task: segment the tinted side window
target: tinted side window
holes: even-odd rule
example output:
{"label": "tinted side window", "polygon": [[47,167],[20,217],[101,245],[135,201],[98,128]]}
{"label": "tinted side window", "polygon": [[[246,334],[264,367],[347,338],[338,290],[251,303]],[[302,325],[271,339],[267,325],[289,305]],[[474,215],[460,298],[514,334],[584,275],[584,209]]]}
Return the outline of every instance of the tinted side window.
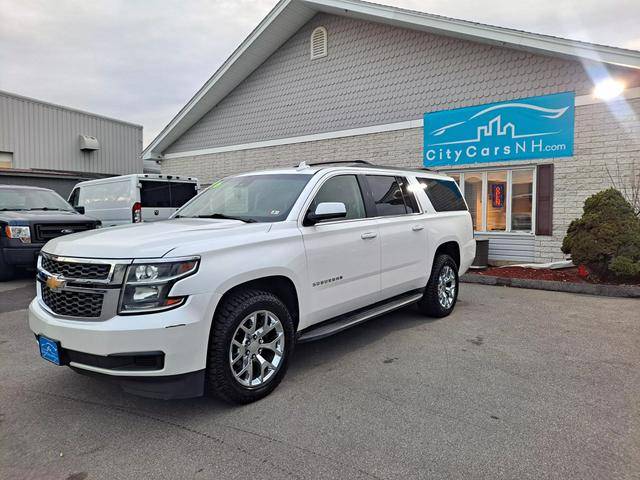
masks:
{"label": "tinted side window", "polygon": [[170,199],[171,207],[178,208],[185,204],[189,200],[194,197],[197,193],[196,188],[196,184],[188,183],[170,183]]}
{"label": "tinted side window", "polygon": [[192,198],[197,194],[196,185],[191,183],[154,181],[141,181],[141,202],[143,207],[169,208],[179,208]]}
{"label": "tinted side window", "polygon": [[145,181],[141,181],[141,199],[142,207],[151,207],[160,208],[171,207],[170,196],[170,186],[168,182]]}
{"label": "tinted side window", "polygon": [[310,206],[310,210],[313,212],[319,203],[328,202],[341,202],[345,204],[347,214],[345,219],[354,219],[366,217],[365,209],[363,200],[359,185],[355,175],[340,175],[332,178],[326,181],[321,187]]}
{"label": "tinted side window", "polygon": [[418,178],[418,180],[423,187],[436,212],[457,211],[465,211],[467,208],[462,196],[455,182],[446,180],[423,178]]}
{"label": "tinted side window", "polygon": [[367,180],[371,190],[372,195],[376,208],[378,216],[389,216],[406,214],[406,209],[401,189],[395,176],[367,175]]}
{"label": "tinted side window", "polygon": [[399,183],[403,194],[406,207],[408,213],[419,213],[420,211],[414,194],[408,188],[408,181],[403,177],[396,177]]}

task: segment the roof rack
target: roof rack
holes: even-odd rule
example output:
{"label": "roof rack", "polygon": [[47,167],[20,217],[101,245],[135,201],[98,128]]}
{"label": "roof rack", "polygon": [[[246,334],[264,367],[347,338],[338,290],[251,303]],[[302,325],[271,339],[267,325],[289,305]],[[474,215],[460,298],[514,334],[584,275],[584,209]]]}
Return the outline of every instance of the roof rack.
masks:
{"label": "roof rack", "polygon": [[342,164],[349,164],[354,167],[358,167],[367,168],[365,167],[375,168],[395,170],[412,171],[433,171],[432,169],[425,167],[411,167],[391,166],[374,164],[370,162],[362,160],[355,160],[345,161],[338,160],[334,161],[327,161],[310,163],[302,162],[296,167],[301,168],[302,165],[303,168],[329,165]]}
{"label": "roof rack", "polygon": [[306,164],[309,166],[316,166],[336,164],[360,164],[368,166],[375,166],[375,165],[367,161],[361,160],[357,160],[345,161],[337,160],[335,161],[331,161],[317,162]]}

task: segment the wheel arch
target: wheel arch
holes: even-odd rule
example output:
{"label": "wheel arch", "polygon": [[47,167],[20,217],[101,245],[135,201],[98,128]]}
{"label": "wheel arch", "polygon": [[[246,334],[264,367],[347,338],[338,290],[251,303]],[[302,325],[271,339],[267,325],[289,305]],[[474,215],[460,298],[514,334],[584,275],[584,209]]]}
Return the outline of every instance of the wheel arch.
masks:
{"label": "wheel arch", "polygon": [[435,251],[434,258],[439,254],[446,254],[450,256],[454,261],[460,269],[461,256],[460,258],[460,247],[457,241],[447,241],[440,244]]}
{"label": "wheel arch", "polygon": [[297,331],[300,316],[299,299],[297,288],[293,280],[286,275],[278,274],[274,274],[243,281],[227,288],[221,296],[216,306],[213,319],[226,298],[241,290],[248,289],[256,289],[266,291],[272,293],[281,299],[291,314],[294,324],[294,329]]}

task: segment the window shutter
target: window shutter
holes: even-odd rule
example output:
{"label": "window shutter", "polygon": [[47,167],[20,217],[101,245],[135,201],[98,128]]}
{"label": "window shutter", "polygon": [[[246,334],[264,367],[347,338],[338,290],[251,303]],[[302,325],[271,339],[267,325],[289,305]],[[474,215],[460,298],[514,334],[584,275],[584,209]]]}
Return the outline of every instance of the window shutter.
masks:
{"label": "window shutter", "polygon": [[554,164],[545,164],[537,166],[536,199],[536,227],[535,231],[536,235],[542,235],[549,236],[553,234],[553,180]]}

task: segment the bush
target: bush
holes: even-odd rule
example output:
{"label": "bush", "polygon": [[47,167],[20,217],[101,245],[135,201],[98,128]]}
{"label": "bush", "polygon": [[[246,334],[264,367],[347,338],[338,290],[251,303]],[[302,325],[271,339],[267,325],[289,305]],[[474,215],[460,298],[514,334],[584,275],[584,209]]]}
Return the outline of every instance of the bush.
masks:
{"label": "bush", "polygon": [[609,188],[586,199],[582,217],[572,221],[563,240],[562,251],[571,255],[573,263],[577,265],[584,264],[592,274],[603,280],[611,279],[624,280],[640,280],[640,220],[635,214],[632,207],[617,189]]}

